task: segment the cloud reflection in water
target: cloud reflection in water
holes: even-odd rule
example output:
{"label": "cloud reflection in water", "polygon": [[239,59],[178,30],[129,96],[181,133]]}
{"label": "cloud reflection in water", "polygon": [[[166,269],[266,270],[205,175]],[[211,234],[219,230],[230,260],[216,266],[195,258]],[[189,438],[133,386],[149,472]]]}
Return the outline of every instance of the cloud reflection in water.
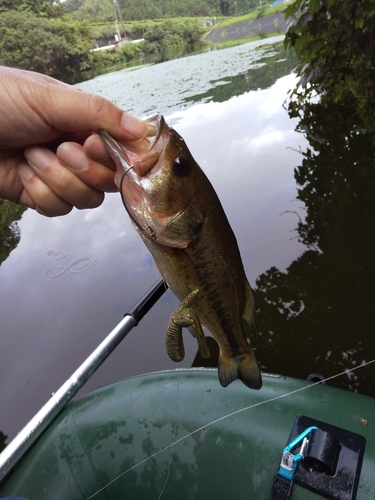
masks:
{"label": "cloud reflection in water", "polygon": [[[111,193],[99,209],[74,212],[64,217],[49,220],[28,209],[20,222],[21,242],[1,266],[0,315],[2,322],[0,377],[1,382],[0,405],[5,433],[12,437],[99,343],[156,280],[158,275],[151,256],[132,227],[119,196]],[[292,171],[301,158],[291,148],[298,149],[304,139],[293,131],[294,125],[282,107],[287,91],[294,83],[294,76],[288,76],[278,80],[271,88],[257,92],[249,92],[220,103],[197,104],[186,109],[159,109],[183,136],[196,159],[207,174],[217,191],[238,240],[246,271],[252,285],[258,275],[273,265],[284,270],[303,250],[302,245],[291,239],[297,222],[291,215],[279,216],[287,210],[296,210],[303,216],[299,203],[291,202],[297,195]],[[196,341],[185,333],[186,358],[179,366],[170,361],[165,351],[164,340],[167,321],[178,303],[172,294],[168,292],[85,386],[84,392],[124,377],[155,370],[190,366],[196,351]],[[47,279],[46,272],[54,266],[68,266],[82,259],[90,259],[96,263],[81,273],[64,272],[55,279]],[[67,252],[64,259],[54,261],[50,252]]]}

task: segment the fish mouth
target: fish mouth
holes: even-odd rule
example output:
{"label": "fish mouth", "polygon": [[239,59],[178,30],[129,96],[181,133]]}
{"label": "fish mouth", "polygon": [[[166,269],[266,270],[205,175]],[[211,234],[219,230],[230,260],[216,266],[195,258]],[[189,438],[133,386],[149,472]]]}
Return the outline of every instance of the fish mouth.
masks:
{"label": "fish mouth", "polygon": [[172,204],[172,209],[165,208],[164,202],[171,203],[164,186],[168,186],[168,174],[170,167],[171,158],[167,158],[167,152],[169,141],[177,136],[176,132],[167,125],[163,116],[159,114],[144,121],[147,127],[147,134],[145,138],[126,144],[119,143],[104,130],[99,130],[99,135],[116,165],[115,182],[118,188],[125,208],[139,233],[159,243],[170,247],[185,248],[196,236],[202,224],[202,218],[197,207],[196,203],[191,202],[186,205],[182,205],[178,196],[177,204]]}
{"label": "fish mouth", "polygon": [[151,238],[156,239],[156,235],[152,227],[159,226],[164,226],[166,222],[158,224],[151,214],[150,209],[152,204],[150,194],[150,177],[158,173],[162,166],[161,157],[170,139],[170,130],[162,115],[158,114],[144,121],[147,127],[147,136],[139,140],[125,144],[117,142],[106,130],[99,130],[99,135],[116,165],[115,183],[119,189],[124,206],[133,222],[141,232],[147,233]]}
{"label": "fish mouth", "polygon": [[139,140],[125,144],[118,143],[105,129],[99,130],[98,134],[104,143],[113,160],[115,161],[117,169],[115,180],[118,187],[120,187],[121,177],[131,169],[140,177],[147,175],[157,164],[161,154],[169,140],[170,130],[162,115],[158,114],[143,121],[147,127],[147,136]]}

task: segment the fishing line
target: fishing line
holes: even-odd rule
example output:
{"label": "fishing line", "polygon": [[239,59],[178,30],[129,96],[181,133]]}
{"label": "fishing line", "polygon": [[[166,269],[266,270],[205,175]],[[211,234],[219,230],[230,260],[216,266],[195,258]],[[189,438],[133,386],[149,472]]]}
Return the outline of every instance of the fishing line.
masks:
{"label": "fishing line", "polygon": [[122,190],[123,186],[123,184],[126,174],[133,168],[132,164],[123,174],[120,181],[119,189],[122,202],[129,216],[133,221],[138,226],[137,222],[136,222],[128,208],[125,201]]}
{"label": "fishing line", "polygon": [[[90,500],[126,474],[153,458],[164,452],[193,435],[215,424],[228,418],[243,412],[286,397],[311,388],[321,383],[321,381],[319,381],[294,390],[290,392],[250,405],[220,417],[198,428],[173,442],[165,447],[139,462],[117,476],[106,485],[90,496],[85,500]],[[347,369],[337,374],[331,376],[324,379],[325,382],[339,377],[369,365],[375,363],[375,359],[372,360],[361,364],[349,369]]]}
{"label": "fishing line", "polygon": [[[176,437],[177,433],[177,430],[179,426],[179,383],[180,373],[178,370],[177,377],[177,384],[176,388],[177,396],[177,404],[176,419],[176,423],[174,433],[174,435],[172,439],[172,446],[175,442]],[[169,462],[167,471],[167,475],[163,486],[159,496],[157,500],[160,500],[164,492],[168,482],[169,478],[171,464],[174,456],[174,452],[172,452]]]}

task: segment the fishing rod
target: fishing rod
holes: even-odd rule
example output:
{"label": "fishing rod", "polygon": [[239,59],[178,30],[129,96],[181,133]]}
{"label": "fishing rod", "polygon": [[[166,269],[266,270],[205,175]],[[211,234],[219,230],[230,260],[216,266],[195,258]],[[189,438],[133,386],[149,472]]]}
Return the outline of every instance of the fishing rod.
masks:
{"label": "fishing rod", "polygon": [[163,294],[169,286],[160,278],[125,316],[122,320],[66,381],[52,396],[49,400],[17,435],[0,455],[0,482],[8,474],[38,438],[72,399],[110,354],[133,328],[137,325]]}

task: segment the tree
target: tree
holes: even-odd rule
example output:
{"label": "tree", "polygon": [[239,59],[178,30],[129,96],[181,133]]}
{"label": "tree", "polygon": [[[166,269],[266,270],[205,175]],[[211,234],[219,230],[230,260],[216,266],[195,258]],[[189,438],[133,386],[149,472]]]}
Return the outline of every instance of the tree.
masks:
{"label": "tree", "polygon": [[10,10],[25,11],[44,17],[54,18],[63,16],[64,8],[62,4],[53,0],[0,0],[0,12],[6,12]]}
{"label": "tree", "polygon": [[144,36],[145,41],[142,49],[147,53],[159,52],[168,48],[175,47],[182,44],[198,42],[203,32],[203,24],[199,21],[192,20],[176,21],[167,20],[159,24],[155,24],[152,28],[147,31]]}
{"label": "tree", "polygon": [[289,110],[295,116],[299,115],[305,101],[317,92],[321,94],[329,91],[335,100],[354,104],[358,113],[361,113],[367,127],[375,127],[375,104],[373,86],[375,75],[375,3],[371,0],[297,0],[286,9],[286,16],[291,19],[291,24],[286,34],[286,45],[294,47],[299,61],[297,69],[300,78],[299,87],[293,91]]}
{"label": "tree", "polygon": [[95,64],[93,55],[90,51],[92,44],[90,26],[86,23],[82,23],[74,21],[56,20],[51,20],[44,18],[40,18],[30,13],[13,11],[0,15],[0,64],[40,72],[69,83],[74,83],[84,78],[84,73],[94,69]]}
{"label": "tree", "polygon": [[63,3],[65,12],[70,13],[80,8],[81,6],[84,2],[84,0],[67,0]]}
{"label": "tree", "polygon": [[[118,0],[121,10],[123,18],[127,20],[155,19],[179,17],[211,16],[222,15],[220,8],[220,0],[187,0],[183,1],[173,0]],[[259,5],[258,0],[237,0],[239,14],[247,13]],[[235,2],[232,0],[227,1],[229,13],[233,15]],[[266,4],[270,2],[266,0]]]}
{"label": "tree", "polygon": [[115,17],[115,12],[113,3],[109,0],[84,0],[81,6],[75,11],[71,13],[72,18],[82,21],[86,20],[91,23],[114,21]]}

